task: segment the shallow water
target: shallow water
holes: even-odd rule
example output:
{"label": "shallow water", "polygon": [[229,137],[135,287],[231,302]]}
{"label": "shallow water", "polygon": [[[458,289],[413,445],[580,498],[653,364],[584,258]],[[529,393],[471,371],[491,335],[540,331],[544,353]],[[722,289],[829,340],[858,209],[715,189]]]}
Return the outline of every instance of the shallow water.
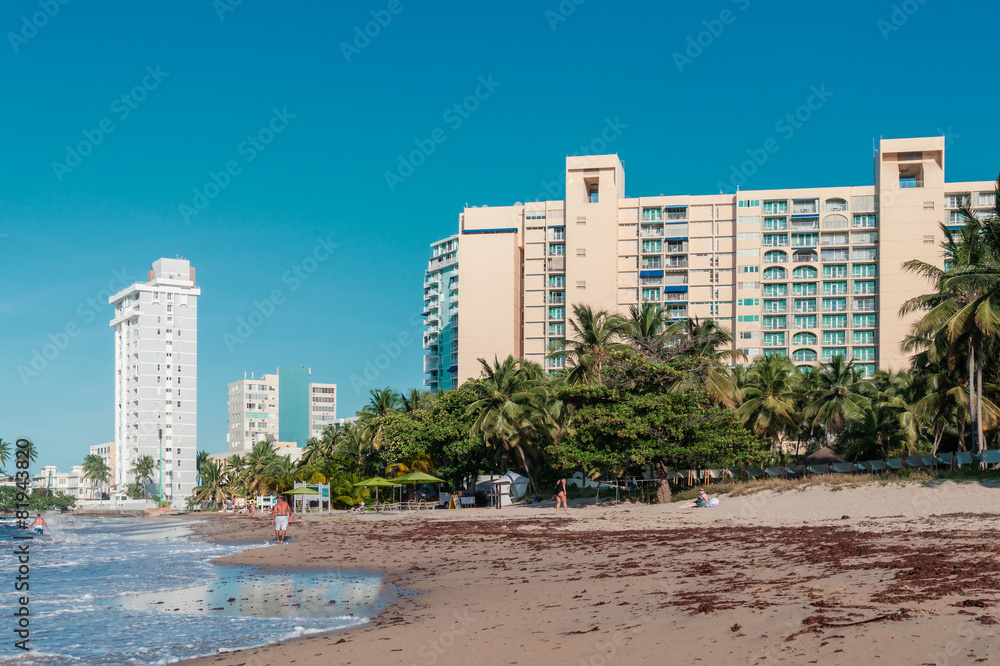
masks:
{"label": "shallow water", "polygon": [[[184,658],[269,643],[309,633],[319,633],[364,623],[398,593],[373,572],[294,570],[269,571],[208,563],[211,559],[240,552],[249,546],[191,541],[190,521],[67,517],[52,516],[46,536],[30,541],[30,570],[31,653],[22,653],[8,637],[0,645],[0,662],[46,664],[162,664]],[[15,560],[12,524],[0,522],[0,559],[11,565]],[[6,620],[3,632],[12,637],[16,599],[26,593],[13,591],[0,594]],[[0,581],[0,589],[13,590],[15,566],[4,565],[10,581]]]}

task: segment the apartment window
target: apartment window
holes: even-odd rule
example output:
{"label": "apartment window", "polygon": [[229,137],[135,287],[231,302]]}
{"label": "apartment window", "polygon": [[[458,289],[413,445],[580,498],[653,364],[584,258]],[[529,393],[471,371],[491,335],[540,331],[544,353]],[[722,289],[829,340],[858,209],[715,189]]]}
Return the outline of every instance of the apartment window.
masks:
{"label": "apartment window", "polygon": [[854,298],[854,305],[853,309],[856,311],[863,311],[861,312],[873,311],[876,309],[875,302],[875,298],[869,298]]}
{"label": "apartment window", "polygon": [[873,345],[875,342],[875,331],[853,331],[853,344],[858,345]]}
{"label": "apartment window", "polygon": [[644,302],[659,301],[660,299],[660,293],[661,293],[659,288],[643,288],[641,291],[641,297]]}
{"label": "apartment window", "polygon": [[825,262],[828,261],[847,261],[849,258],[849,249],[823,249],[821,252],[821,260]]}
{"label": "apartment window", "polygon": [[737,305],[741,307],[748,307],[759,306],[761,300],[754,298],[750,299],[737,299]]}
{"label": "apartment window", "polygon": [[793,302],[793,310],[797,313],[808,313],[817,312],[816,299],[795,299]]}
{"label": "apartment window", "polygon": [[565,307],[550,307],[548,311],[548,318],[558,320],[565,319]]}
{"label": "apartment window", "polygon": [[996,203],[996,192],[979,192],[976,194],[977,198],[977,207],[993,207]]}
{"label": "apartment window", "polygon": [[577,281],[576,284],[576,288],[579,289],[586,289],[586,281]]}
{"label": "apartment window", "polygon": [[843,312],[847,310],[847,298],[822,298],[822,308],[824,312]]}
{"label": "apartment window", "polygon": [[782,330],[787,328],[787,316],[764,316],[762,322],[762,327],[765,329],[776,330]]}
{"label": "apartment window", "polygon": [[764,349],[764,356],[770,356],[787,357],[787,349]]}
{"label": "apartment window", "polygon": [[737,315],[737,323],[756,323],[760,321],[760,315]]}
{"label": "apartment window", "polygon": [[822,327],[826,329],[847,328],[848,320],[847,315],[823,315],[822,320]]}
{"label": "apartment window", "polygon": [[933,235],[924,235],[923,238],[923,244],[926,244],[933,245],[935,241],[935,239]]}
{"label": "apartment window", "polygon": [[847,282],[823,282],[823,295],[838,295],[847,294]]}
{"label": "apartment window", "polygon": [[789,243],[787,234],[764,234],[762,244],[765,247],[779,247],[788,246]]}
{"label": "apartment window", "polygon": [[642,252],[648,254],[657,254],[662,252],[662,241],[658,240],[648,240],[642,242]]}
{"label": "apartment window", "polygon": [[749,232],[745,233],[738,233],[738,240],[745,241],[759,241],[760,237],[760,234],[755,232]]}
{"label": "apartment window", "polygon": [[869,195],[865,196],[855,196],[851,198],[851,209],[855,211],[874,211],[878,210],[879,204],[878,197],[873,195]]}
{"label": "apartment window", "polygon": [[738,207],[743,208],[751,208],[760,206],[760,200],[740,200],[738,203]]}
{"label": "apartment window", "polygon": [[801,233],[799,234],[793,234],[791,238],[791,245],[798,248],[805,247],[814,247],[819,245],[819,233]]}
{"label": "apartment window", "polygon": [[823,331],[822,337],[824,345],[846,345],[846,331],[840,331]]}
{"label": "apartment window", "polygon": [[876,349],[873,347],[864,347],[862,348],[856,347],[852,349],[852,359],[860,361],[872,361],[876,360]]}
{"label": "apartment window", "polygon": [[947,223],[950,225],[958,225],[965,224],[965,218],[961,211],[957,210],[952,210],[947,212]]}
{"label": "apartment window", "polygon": [[792,359],[795,362],[813,362],[817,360],[817,353],[811,349],[801,349],[793,352]]}
{"label": "apartment window", "polygon": [[760,216],[737,216],[737,224],[755,225],[759,225],[761,220]]}
{"label": "apartment window", "polygon": [[945,194],[945,208],[951,208],[968,207],[970,203],[970,197],[966,194]]}
{"label": "apartment window", "polygon": [[549,256],[560,256],[565,255],[565,244],[549,244]]}
{"label": "apartment window", "polygon": [[780,346],[785,346],[785,333],[775,333],[769,332],[763,334],[763,346],[769,347]]}
{"label": "apartment window", "polygon": [[813,329],[817,328],[817,317],[814,315],[807,315],[805,316],[796,316],[794,319],[795,327],[799,329]]}
{"label": "apartment window", "polygon": [[876,283],[874,280],[856,280],[854,283],[854,294],[875,294],[877,290]]}
{"label": "apartment window", "polygon": [[796,199],[792,201],[792,214],[814,214],[819,212],[818,207],[818,199]]}
{"label": "apartment window", "polygon": [[852,277],[858,278],[861,277],[877,277],[878,269],[877,264],[856,264],[852,266]]}
{"label": "apartment window", "polygon": [[935,205],[933,201],[925,201],[923,204],[923,210],[933,210],[935,209]]}
{"label": "apartment window", "polygon": [[859,248],[851,250],[851,261],[874,261],[877,257],[877,248]]}
{"label": "apartment window", "polygon": [[764,201],[762,211],[765,214],[787,214],[788,210],[788,204],[787,200],[773,200],[769,201]]}
{"label": "apartment window", "polygon": [[800,346],[814,346],[817,342],[817,337],[814,333],[804,332],[795,334],[793,338],[793,345]]}
{"label": "apartment window", "polygon": [[737,257],[760,257],[760,249],[741,249],[737,251]]}
{"label": "apartment window", "polygon": [[738,338],[742,340],[751,339],[757,339],[761,336],[759,331],[743,331],[738,333]]}
{"label": "apartment window", "polygon": [[764,263],[787,263],[788,259],[788,256],[785,252],[776,250],[765,252],[764,259]]}
{"label": "apartment window", "polygon": [[755,273],[759,272],[759,266],[741,266],[741,273]]}
{"label": "apartment window", "polygon": [[792,291],[793,296],[815,296],[817,293],[817,287],[816,283],[800,283],[796,284],[793,284]]}
{"label": "apartment window", "polygon": [[788,229],[788,221],[786,217],[769,218],[765,217],[763,224],[763,231],[783,231]]}
{"label": "apartment window", "polygon": [[765,284],[763,287],[763,293],[764,297],[786,297],[788,292],[788,288],[786,284]]}
{"label": "apartment window", "polygon": [[576,223],[579,225],[586,225],[587,221],[586,217],[584,216],[578,216],[576,219]]}
{"label": "apartment window", "polygon": [[546,219],[546,213],[543,209],[542,211],[526,211],[525,216],[526,220],[531,220]]}
{"label": "apartment window", "polygon": [[587,252],[585,248],[578,248],[576,251],[576,256],[579,257],[586,257],[586,252]]}
{"label": "apartment window", "polygon": [[853,216],[852,228],[873,228],[878,226],[877,219],[877,215],[873,214],[863,214],[859,215],[857,214]]}
{"label": "apartment window", "polygon": [[822,348],[822,360],[825,362],[830,362],[836,356],[847,357],[847,352],[846,348]]}
{"label": "apartment window", "polygon": [[741,282],[739,287],[743,290],[753,290],[760,289],[760,282]]}
{"label": "apartment window", "polygon": [[565,287],[565,275],[550,275],[549,278],[549,288],[561,288]]}
{"label": "apartment window", "polygon": [[829,198],[824,203],[823,210],[826,212],[835,212],[848,210],[847,201],[841,198]]}
{"label": "apartment window", "polygon": [[644,207],[642,211],[642,219],[646,221],[657,221],[662,220],[662,209],[658,207]]}
{"label": "apartment window", "polygon": [[548,328],[548,333],[550,336],[554,335],[559,336],[563,336],[565,333],[565,323],[549,323]]}

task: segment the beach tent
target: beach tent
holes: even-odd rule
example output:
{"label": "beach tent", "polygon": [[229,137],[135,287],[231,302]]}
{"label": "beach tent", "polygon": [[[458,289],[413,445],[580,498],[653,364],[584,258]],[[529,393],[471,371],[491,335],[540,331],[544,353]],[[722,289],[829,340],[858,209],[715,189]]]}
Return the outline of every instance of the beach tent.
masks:
{"label": "beach tent", "polygon": [[528,492],[529,482],[526,477],[509,469],[505,474],[498,476],[488,476],[482,475],[477,478],[476,490],[489,494],[495,492],[495,488],[499,486],[501,494],[501,507],[511,505],[513,498],[520,498]]}
{"label": "beach tent", "polygon": [[806,465],[818,465],[840,463],[848,462],[846,460],[827,447],[823,447],[804,458],[802,462]]}

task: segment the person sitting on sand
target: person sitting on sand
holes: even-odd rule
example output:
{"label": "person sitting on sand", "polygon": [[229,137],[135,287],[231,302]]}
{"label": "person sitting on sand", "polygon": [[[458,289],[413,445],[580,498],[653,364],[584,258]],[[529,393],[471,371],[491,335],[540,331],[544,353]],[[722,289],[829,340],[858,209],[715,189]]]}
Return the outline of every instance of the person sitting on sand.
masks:
{"label": "person sitting on sand", "polygon": [[351,509],[350,508],[350,512],[363,512],[366,510],[366,506],[364,501],[361,501],[358,506]]}
{"label": "person sitting on sand", "polygon": [[707,506],[709,502],[709,497],[708,497],[705,489],[701,487],[699,496],[695,500],[695,506],[698,507]]}
{"label": "person sitting on sand", "polygon": [[276,542],[280,544],[285,543],[286,530],[290,522],[291,509],[284,496],[280,496],[272,511],[272,521],[274,525],[276,534]]}

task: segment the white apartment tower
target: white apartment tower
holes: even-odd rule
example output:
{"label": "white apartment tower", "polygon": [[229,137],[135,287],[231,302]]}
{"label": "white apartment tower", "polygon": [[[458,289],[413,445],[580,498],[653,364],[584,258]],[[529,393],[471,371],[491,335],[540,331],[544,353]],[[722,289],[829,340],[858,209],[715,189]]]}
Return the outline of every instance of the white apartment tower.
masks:
{"label": "white apartment tower", "polygon": [[158,463],[147,492],[158,495],[162,477],[163,499],[182,504],[196,484],[197,426],[197,301],[201,291],[195,284],[195,270],[187,260],[161,258],[153,263],[146,283],[136,283],[111,296],[109,301],[116,309],[110,324],[115,333],[115,456],[113,492],[120,493],[134,480],[132,470],[138,457],[148,455]]}

